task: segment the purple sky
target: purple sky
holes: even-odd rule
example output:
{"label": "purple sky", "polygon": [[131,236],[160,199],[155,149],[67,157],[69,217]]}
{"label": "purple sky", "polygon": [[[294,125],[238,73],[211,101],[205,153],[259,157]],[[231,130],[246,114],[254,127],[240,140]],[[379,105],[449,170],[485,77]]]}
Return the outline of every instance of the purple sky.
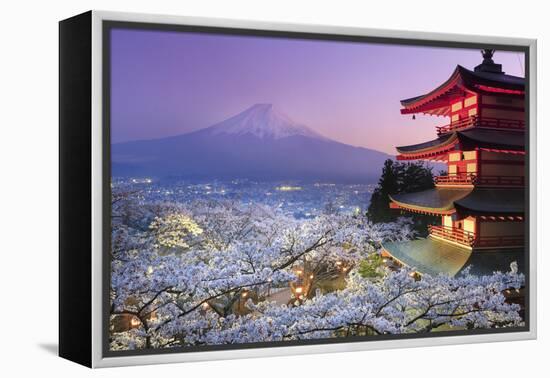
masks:
{"label": "purple sky", "polygon": [[[257,103],[272,103],[294,120],[304,124],[330,138],[353,145],[367,147],[394,154],[394,146],[411,144],[435,138],[434,126],[446,123],[446,118],[418,115],[416,120],[400,115],[400,100],[422,94],[445,82],[458,63],[471,69],[482,61],[478,50],[319,41],[158,31],[112,30],[112,142],[157,138],[180,134],[206,127],[232,116]],[[509,75],[524,76],[523,54],[497,51],[494,58]]]}

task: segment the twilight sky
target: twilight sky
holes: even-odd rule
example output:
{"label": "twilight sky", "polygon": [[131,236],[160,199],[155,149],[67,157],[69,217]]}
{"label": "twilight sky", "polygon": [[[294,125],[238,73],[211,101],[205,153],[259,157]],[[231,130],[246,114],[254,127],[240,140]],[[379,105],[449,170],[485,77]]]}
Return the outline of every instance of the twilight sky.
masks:
{"label": "twilight sky", "polygon": [[[434,126],[446,124],[447,118],[420,115],[413,121],[410,116],[400,115],[400,100],[426,93],[442,83],[450,76],[458,63],[472,70],[482,59],[479,50],[424,47],[241,36],[234,36],[176,32],[114,29],[112,33],[111,135],[113,143],[133,140],[157,138],[185,133],[206,127],[226,119],[257,103],[272,103],[294,120],[306,125],[324,135],[341,142],[395,154],[394,146],[412,144],[435,138]],[[521,53],[496,51],[494,61],[502,64],[505,73],[524,77],[524,59]]]}

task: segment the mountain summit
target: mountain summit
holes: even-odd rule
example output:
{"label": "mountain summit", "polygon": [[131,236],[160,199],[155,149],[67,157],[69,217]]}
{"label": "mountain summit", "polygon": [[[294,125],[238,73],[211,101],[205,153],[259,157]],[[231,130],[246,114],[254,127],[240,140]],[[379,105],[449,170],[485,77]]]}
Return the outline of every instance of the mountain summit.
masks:
{"label": "mountain summit", "polygon": [[228,119],[203,130],[203,132],[213,135],[224,134],[229,134],[242,135],[249,134],[264,139],[264,138],[279,139],[291,136],[299,135],[314,138],[323,138],[321,135],[305,126],[295,122],[271,104],[256,104],[244,111]]}
{"label": "mountain summit", "polygon": [[379,176],[384,160],[391,156],[378,151],[347,145],[322,136],[304,125],[298,124],[269,104],[257,104],[234,116],[212,126],[190,133],[166,138],[113,144],[111,151],[113,176],[134,176],[165,177],[169,176],[193,179],[223,179],[246,178],[258,180],[291,180],[345,182],[375,182]]}

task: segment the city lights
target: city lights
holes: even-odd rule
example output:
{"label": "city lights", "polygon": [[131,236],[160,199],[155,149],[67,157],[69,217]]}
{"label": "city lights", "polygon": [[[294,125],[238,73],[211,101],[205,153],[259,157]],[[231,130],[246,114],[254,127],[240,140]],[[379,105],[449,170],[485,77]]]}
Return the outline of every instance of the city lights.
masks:
{"label": "city lights", "polygon": [[285,186],[280,186],[276,188],[276,190],[281,191],[297,191],[302,190],[302,187],[298,186],[289,186],[283,185]]}

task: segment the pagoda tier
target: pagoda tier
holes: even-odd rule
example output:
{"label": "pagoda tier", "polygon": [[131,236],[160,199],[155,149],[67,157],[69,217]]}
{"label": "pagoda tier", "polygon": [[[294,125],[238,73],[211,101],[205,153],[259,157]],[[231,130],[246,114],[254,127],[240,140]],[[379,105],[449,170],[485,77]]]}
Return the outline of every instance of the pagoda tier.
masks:
{"label": "pagoda tier", "polygon": [[440,136],[433,140],[413,145],[395,147],[400,154],[396,156],[398,160],[415,160],[422,159],[448,161],[448,155],[454,151],[470,151],[481,150],[521,155],[525,155],[525,134],[522,132],[486,129],[478,129],[480,128],[463,131],[456,131]]}
{"label": "pagoda tier", "polygon": [[524,167],[525,159],[525,133],[516,131],[487,129],[476,128],[463,131],[456,131],[440,136],[434,140],[414,145],[397,147],[397,160],[408,160],[425,159],[447,163],[448,174],[434,178],[437,187],[450,186],[516,187],[525,187],[525,171]]}
{"label": "pagoda tier", "polygon": [[400,209],[413,212],[432,215],[441,215],[452,214],[456,212],[455,207],[455,201],[459,200],[467,196],[472,192],[472,188],[461,189],[447,188],[436,188],[428,190],[412,193],[389,195],[391,201],[390,206],[395,209]]}
{"label": "pagoda tier", "polygon": [[524,212],[524,190],[511,188],[503,189],[471,187],[472,188],[439,188],[435,188],[419,192],[411,193],[390,195],[391,204],[392,208],[432,215],[451,215],[459,211],[463,214],[474,215],[499,216],[521,216]]}
{"label": "pagoda tier", "polygon": [[[440,226],[430,226],[428,238],[405,242],[383,243],[383,254],[396,260],[400,263],[414,268],[420,273],[442,273],[455,275],[468,265],[474,265],[473,272],[479,273],[499,270],[501,265],[507,270],[511,261],[519,261],[522,257],[524,242],[524,213],[525,201],[523,189],[467,188],[436,188],[430,190],[390,196],[392,207],[406,211],[441,216],[442,221]],[[496,255],[497,251],[506,251],[502,254]]]}
{"label": "pagoda tier", "polygon": [[[524,78],[504,74],[503,72],[485,72],[481,70],[472,71],[458,65],[448,80],[437,88],[423,95],[407,99],[401,101],[402,106],[401,113],[406,114],[422,113],[426,114],[442,116],[451,116],[454,110],[453,105],[459,101],[468,98],[467,107],[476,103],[479,95],[484,95],[490,97],[496,95],[504,95],[510,97],[516,97],[521,100],[525,93],[525,87]],[[488,101],[486,105],[490,105]]]}
{"label": "pagoda tier", "polygon": [[383,244],[383,256],[395,260],[400,264],[411,267],[421,274],[437,275],[442,274],[450,276],[456,276],[468,268],[471,275],[489,275],[496,271],[509,271],[511,262],[516,262],[521,273],[524,269],[524,251],[523,247],[503,249],[488,249],[481,251],[477,251],[431,237],[423,239],[417,239],[405,243],[391,242]]}

